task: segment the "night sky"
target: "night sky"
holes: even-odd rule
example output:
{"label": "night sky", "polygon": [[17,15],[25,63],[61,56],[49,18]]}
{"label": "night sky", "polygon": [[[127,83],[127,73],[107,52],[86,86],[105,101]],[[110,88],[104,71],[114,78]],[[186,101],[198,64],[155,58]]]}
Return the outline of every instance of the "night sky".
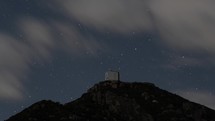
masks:
{"label": "night sky", "polygon": [[180,95],[188,99],[215,109],[215,45],[215,2],[211,0],[0,0],[0,120],[6,119],[34,103],[44,99],[48,99],[65,103],[76,99],[94,84],[104,80],[104,73],[110,69],[120,71],[122,81],[131,82],[151,82],[161,88]]}

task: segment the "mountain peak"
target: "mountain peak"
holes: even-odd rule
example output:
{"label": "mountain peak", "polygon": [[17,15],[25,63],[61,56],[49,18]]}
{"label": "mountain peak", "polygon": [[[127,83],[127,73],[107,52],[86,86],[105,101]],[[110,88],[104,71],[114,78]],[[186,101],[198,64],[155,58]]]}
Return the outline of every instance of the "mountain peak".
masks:
{"label": "mountain peak", "polygon": [[170,93],[155,86],[154,84],[146,82],[142,83],[138,82],[124,82],[113,80],[114,81],[108,80],[110,81],[104,81],[96,84],[78,99],[63,105],[50,101],[41,101],[34,104],[20,113],[14,116],[6,121],[59,121],[122,121],[215,121],[215,111],[212,110],[206,107],[189,101],[179,96]]}
{"label": "mountain peak", "polygon": [[126,88],[130,89],[134,88],[132,89],[136,89],[140,88],[138,89],[145,88],[154,87],[156,86],[152,83],[146,82],[138,83],[140,82],[134,82],[130,83],[128,82],[124,82],[112,80],[107,80],[109,81],[104,81],[94,85],[93,87],[88,90],[88,92],[100,90],[111,89],[126,89]]}

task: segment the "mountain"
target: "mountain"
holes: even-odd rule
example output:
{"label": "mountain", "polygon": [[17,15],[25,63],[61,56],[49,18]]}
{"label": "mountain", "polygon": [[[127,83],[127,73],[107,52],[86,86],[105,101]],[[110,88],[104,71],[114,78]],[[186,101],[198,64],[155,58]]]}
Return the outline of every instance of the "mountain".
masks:
{"label": "mountain", "polygon": [[170,93],[157,87],[151,83],[142,83],[134,82],[132,83],[116,81],[105,81],[99,83],[95,85],[91,88],[84,94],[80,98],[76,100],[63,105],[55,102],[51,101],[44,100],[36,103],[14,116],[5,121],[215,121],[215,111],[208,108],[199,104],[191,102],[179,96]]}

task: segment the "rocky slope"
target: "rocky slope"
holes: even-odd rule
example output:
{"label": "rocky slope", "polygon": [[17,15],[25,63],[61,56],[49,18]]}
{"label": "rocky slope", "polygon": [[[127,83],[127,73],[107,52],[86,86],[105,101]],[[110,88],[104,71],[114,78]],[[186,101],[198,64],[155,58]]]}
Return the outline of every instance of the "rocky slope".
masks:
{"label": "rocky slope", "polygon": [[212,110],[204,106],[191,102],[176,95],[161,89],[150,83],[128,83],[117,81],[104,81],[106,82],[101,82],[89,89],[87,93],[83,94],[80,98],[72,102],[63,105],[50,101],[43,101],[36,103],[14,116],[5,121],[215,121],[215,111]]}

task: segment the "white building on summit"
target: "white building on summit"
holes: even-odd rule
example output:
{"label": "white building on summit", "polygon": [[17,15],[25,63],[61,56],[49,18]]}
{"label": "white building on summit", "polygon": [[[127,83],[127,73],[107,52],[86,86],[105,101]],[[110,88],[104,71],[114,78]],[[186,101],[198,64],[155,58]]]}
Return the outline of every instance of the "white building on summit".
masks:
{"label": "white building on summit", "polygon": [[105,75],[105,80],[118,81],[120,81],[120,73],[117,71],[111,71],[113,70],[106,72]]}

